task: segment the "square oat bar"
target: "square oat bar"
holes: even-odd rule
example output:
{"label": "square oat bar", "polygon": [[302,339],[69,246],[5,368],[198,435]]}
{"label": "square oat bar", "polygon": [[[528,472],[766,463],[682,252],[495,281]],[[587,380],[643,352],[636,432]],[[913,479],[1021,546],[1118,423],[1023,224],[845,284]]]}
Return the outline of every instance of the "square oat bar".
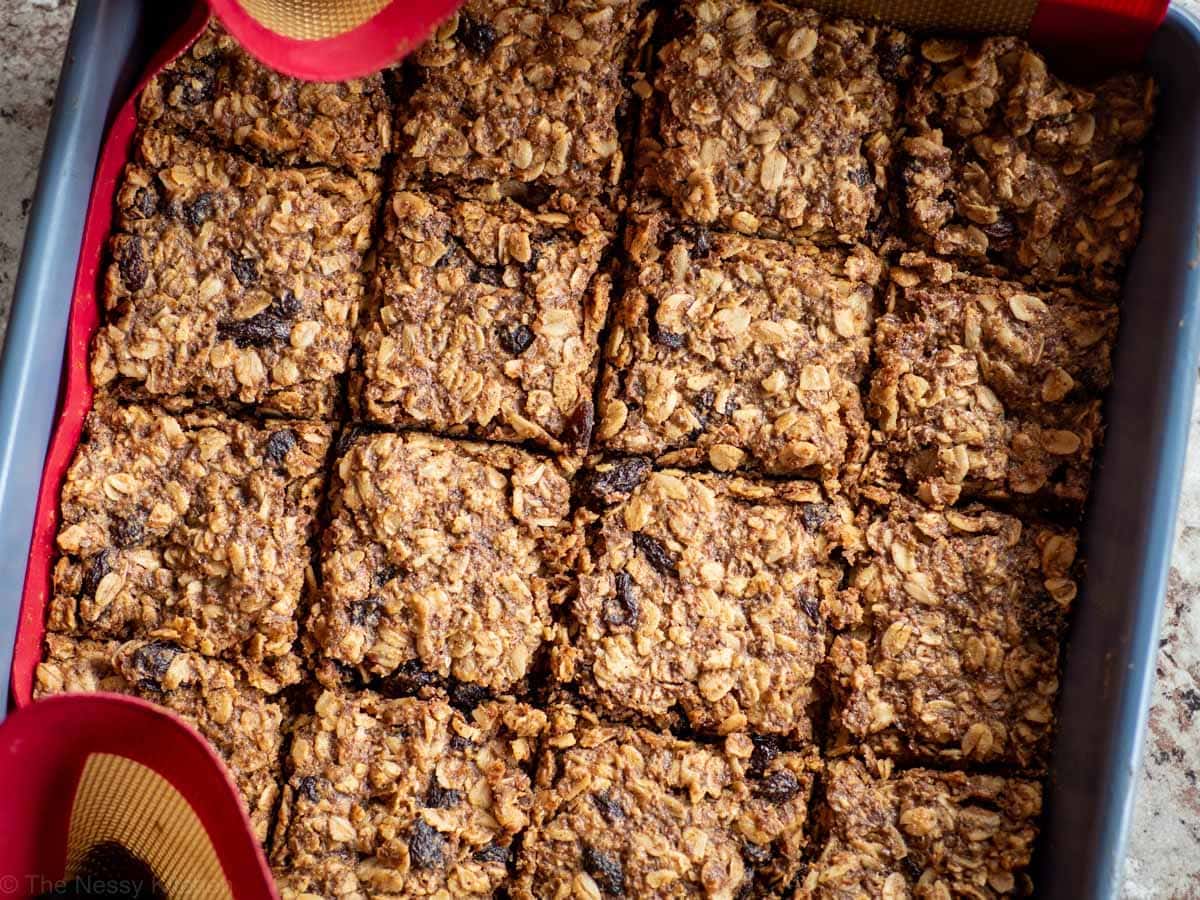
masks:
{"label": "square oat bar", "polygon": [[554,558],[554,538],[568,516],[570,485],[550,461],[512,447],[448,441],[414,433],[358,436],[339,461],[332,496],[331,523],[322,535],[322,600],[313,610],[313,633],[327,658],[357,667],[368,677],[395,675],[407,681],[448,679],[498,691],[513,689],[527,676],[539,646],[554,634],[550,608],[563,588]]}
{"label": "square oat bar", "polygon": [[491,897],[507,880],[514,839],[527,826],[533,797],[530,771],[538,739],[546,723],[546,714],[520,703],[486,702],[465,713],[440,700],[384,699],[376,695],[323,692],[312,712],[298,718],[289,755],[290,777],[284,789],[272,861],[283,900],[318,897]]}
{"label": "square oat bar", "polygon": [[639,25],[641,0],[471,0],[445,22],[412,57],[413,85],[397,112],[397,178],[401,185],[440,184],[456,195],[491,200],[510,195],[538,207],[553,194],[570,209],[574,198],[611,202],[624,166],[624,150],[618,122],[631,96],[623,81],[635,51],[648,35]]}
{"label": "square oat bar", "polygon": [[578,682],[580,692],[607,718],[639,717],[662,727],[677,726],[716,735],[740,731],[780,735],[801,743],[812,739],[811,708],[819,701],[815,677],[825,658],[828,621],[841,621],[843,567],[831,558],[833,548],[854,547],[859,539],[848,504],[839,497],[829,503],[816,485],[806,482],[753,482],[745,479],[667,470],[649,473],[622,500],[600,514],[584,550],[568,636],[563,636],[555,667],[557,678]]}
{"label": "square oat bar", "polygon": [[930,505],[952,505],[962,497],[1037,501],[1037,505],[1077,510],[1088,496],[1093,457],[1102,439],[1101,396],[1112,378],[1111,353],[1119,324],[1116,307],[1088,299],[1068,288],[1036,292],[1015,282],[962,274],[949,264],[907,253],[891,273],[888,314],[876,321],[875,364],[867,406],[874,430],[872,455],[862,481],[893,489],[903,482]]}
{"label": "square oat bar", "polygon": [[553,712],[538,772],[531,824],[523,836],[512,896],[517,900],[548,897],[714,897],[775,896],[798,872],[807,842],[805,827],[813,778],[820,765],[816,751],[786,753],[770,742],[756,743],[746,734],[729,735],[722,744],[701,744],[630,727],[607,727],[581,720],[572,727],[570,714]]}
{"label": "square oat bar", "polygon": [[664,465],[709,465],[723,472],[747,466],[778,474],[818,477],[830,484],[853,481],[865,454],[867,433],[859,386],[866,374],[876,285],[883,276],[880,260],[863,246],[844,252],[678,226],[658,212],[635,218],[627,233],[628,269],[608,337],[599,398],[597,439],[605,450],[658,457]]}
{"label": "square oat bar", "polygon": [[218,149],[240,150],[269,165],[321,164],[352,169],[379,169],[391,147],[392,109],[380,74],[338,83],[314,83],[288,77],[268,69],[251,56],[214,19],[191,46],[150,81],[139,99],[139,120],[145,124],[181,132]]}
{"label": "square oat bar", "polygon": [[308,542],[324,478],[322,470],[331,436],[328,426],[302,423],[259,428],[211,411],[173,416],[150,406],[122,407],[102,397],[93,409],[63,487],[49,623],[50,631],[106,639],[151,638],[173,642],[207,656],[219,656],[244,668],[253,682],[271,691],[298,679],[291,652],[297,633],[297,609],[309,561]]}
{"label": "square oat bar", "polygon": [[358,336],[362,359],[350,386],[357,413],[369,422],[511,442],[530,441],[556,452],[587,446],[593,423],[592,395],[597,365],[599,334],[607,315],[610,281],[606,273],[595,277],[612,236],[592,213],[535,215],[508,200],[492,204],[454,201],[443,195],[401,191],[390,198],[366,315]]}
{"label": "square oat bar", "polygon": [[1009,896],[1033,896],[1028,874],[1042,806],[1042,787],[1037,781],[991,775],[914,769],[891,773],[886,763],[878,775],[856,760],[830,762],[824,776],[825,796],[814,817],[826,840],[818,856],[799,884],[793,900],[849,900],[862,897],[969,897],[987,900]]}
{"label": "square oat bar", "polygon": [[688,0],[678,5],[679,35],[662,47],[644,108],[637,153],[639,189],[667,198],[680,218],[749,234],[775,238],[856,241],[866,238],[882,211],[898,105],[897,74],[906,64],[908,40],[897,32],[771,2],[743,0]]}
{"label": "square oat bar", "polygon": [[173,405],[248,405],[264,412],[304,418],[333,418],[338,392],[337,377],[345,371],[362,292],[361,262],[368,245],[378,190],[376,175],[337,175],[326,169],[267,169],[157,129],[147,129],[137,143],[135,160],[127,167],[118,193],[111,263],[104,278],[104,321],[94,341],[91,371],[94,385]]}
{"label": "square oat bar", "polygon": [[832,721],[840,751],[863,745],[885,756],[917,762],[1005,763],[1031,769],[1045,764],[1054,730],[1054,706],[1059,686],[1059,651],[1067,614],[1077,592],[1076,533],[1020,520],[977,505],[938,513],[906,498],[897,498],[866,527],[867,551],[858,557],[849,585],[861,593],[864,616],[861,626],[835,638],[830,653],[835,700]]}
{"label": "square oat bar", "polygon": [[129,642],[84,640],[48,633],[46,656],[36,670],[34,692],[35,699],[65,693],[108,692],[132,695],[164,707],[181,716],[212,744],[232,775],[246,805],[257,839],[265,842],[279,789],[283,713],[282,706],[246,683],[228,665],[179,648],[163,641]]}
{"label": "square oat bar", "polygon": [[1130,73],[1114,76],[1088,89],[1064,82],[1048,71],[1045,61],[1017,37],[992,37],[969,41],[934,39],[923,41],[906,109],[908,135],[903,143],[903,177],[908,235],[929,250],[973,263],[997,263],[1040,284],[1071,283],[1100,296],[1115,296],[1126,259],[1138,239],[1141,219],[1140,148],[1153,119],[1154,84],[1146,74]]}

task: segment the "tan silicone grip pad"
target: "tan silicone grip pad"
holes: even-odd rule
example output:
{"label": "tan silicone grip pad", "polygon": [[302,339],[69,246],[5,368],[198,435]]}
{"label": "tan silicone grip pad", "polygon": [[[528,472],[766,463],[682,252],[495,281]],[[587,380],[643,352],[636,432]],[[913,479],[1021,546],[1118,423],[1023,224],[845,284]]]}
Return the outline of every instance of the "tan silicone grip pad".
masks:
{"label": "tan silicone grip pad", "polygon": [[918,30],[947,29],[959,31],[1002,33],[1019,33],[1028,29],[1039,0],[805,0],[794,5],[810,6],[834,14],[887,23]]}
{"label": "tan silicone grip pad", "polygon": [[242,8],[263,26],[280,35],[297,40],[320,40],[338,36],[363,24],[387,6],[390,0],[241,0]]}

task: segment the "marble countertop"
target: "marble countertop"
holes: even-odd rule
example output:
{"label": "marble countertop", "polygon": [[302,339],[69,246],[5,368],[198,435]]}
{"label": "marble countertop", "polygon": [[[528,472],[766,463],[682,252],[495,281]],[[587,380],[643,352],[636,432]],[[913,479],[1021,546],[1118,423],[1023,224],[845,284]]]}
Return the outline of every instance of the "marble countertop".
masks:
{"label": "marble countertop", "polygon": [[[1155,690],[1128,851],[1124,896],[1129,898],[1200,897],[1200,578],[1200,404],[1193,412],[1191,441],[1165,609]],[[0,158],[6,161],[0,168],[0,332],[6,321],[30,202],[74,4],[57,0],[6,0],[4,22],[0,23]],[[1185,0],[1185,4],[1200,14],[1200,0]]]}

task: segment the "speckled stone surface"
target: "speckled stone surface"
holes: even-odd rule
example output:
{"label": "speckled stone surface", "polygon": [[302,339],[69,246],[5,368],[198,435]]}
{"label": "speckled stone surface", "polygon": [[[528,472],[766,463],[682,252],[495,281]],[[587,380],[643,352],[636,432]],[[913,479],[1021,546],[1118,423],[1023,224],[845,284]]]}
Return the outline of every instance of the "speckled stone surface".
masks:
{"label": "speckled stone surface", "polygon": [[[1193,414],[1191,443],[1166,604],[1156,686],[1129,847],[1124,895],[1132,899],[1200,896],[1200,642],[1200,406]],[[0,330],[5,323],[56,80],[70,24],[72,3],[47,0],[0,0],[0,158],[6,162],[0,168]],[[1182,1],[1200,16],[1200,0]]]}

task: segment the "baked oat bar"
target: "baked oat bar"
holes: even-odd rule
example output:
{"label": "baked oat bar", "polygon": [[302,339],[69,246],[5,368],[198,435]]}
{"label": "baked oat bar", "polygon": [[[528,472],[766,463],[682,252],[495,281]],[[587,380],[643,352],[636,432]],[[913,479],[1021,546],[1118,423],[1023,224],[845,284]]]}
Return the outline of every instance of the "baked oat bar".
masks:
{"label": "baked oat bar", "polygon": [[392,108],[380,74],[338,83],[314,83],[292,78],[266,68],[251,56],[213,19],[194,44],[148,83],[139,100],[139,119],[144,123],[181,132],[220,149],[237,149],[271,165],[321,164],[354,169],[378,169],[391,146]]}
{"label": "baked oat bar", "polygon": [[680,726],[712,734],[747,731],[805,741],[812,739],[810,709],[818,700],[814,678],[825,659],[827,624],[841,619],[843,568],[830,558],[832,549],[854,548],[859,539],[848,504],[839,497],[830,502],[814,484],[806,482],[764,482],[669,470],[649,473],[623,500],[602,513],[594,527],[580,565],[577,594],[571,606],[571,626],[556,654],[556,676],[565,681],[575,681],[596,710],[610,719],[637,716],[663,727]]}
{"label": "baked oat bar", "polygon": [[494,200],[510,195],[537,207],[555,194],[558,205],[568,209],[576,198],[611,201],[624,166],[624,149],[617,125],[631,94],[622,82],[637,47],[647,36],[638,21],[642,0],[471,0],[445,22],[412,57],[414,83],[397,113],[397,179],[412,186],[434,181],[458,195]]}
{"label": "baked oat bar", "polygon": [[849,585],[861,593],[864,617],[860,626],[835,638],[830,653],[835,702],[832,717],[837,750],[869,747],[884,756],[916,762],[1006,763],[1028,768],[1044,765],[1053,734],[1060,644],[1067,614],[1077,592],[1076,533],[1022,520],[975,505],[939,513],[905,498],[896,498],[890,508],[878,514],[866,529],[867,551],[858,558]]}
{"label": "baked oat bar", "polygon": [[538,739],[547,721],[544,713],[520,703],[486,702],[467,712],[456,710],[442,700],[382,699],[378,695],[325,692],[316,701],[314,711],[298,718],[289,755],[289,779],[284,789],[272,860],[282,900],[306,900],[317,897],[490,897],[506,882],[513,841],[528,824],[532,797],[530,770]]}
{"label": "baked oat bar", "polygon": [[456,442],[411,433],[358,436],[338,462],[332,497],[331,523],[322,536],[322,598],[313,613],[313,633],[327,658],[359,668],[367,677],[396,675],[408,680],[451,679],[502,692],[513,688],[527,675],[540,645],[554,633],[550,610],[564,586],[552,559],[554,538],[568,514],[570,486],[551,462],[512,447]]}
{"label": "baked oat bar", "polygon": [[260,428],[210,411],[173,416],[150,406],[121,406],[101,397],[87,419],[84,435],[64,482],[49,621],[50,631],[106,639],[151,638],[170,641],[206,656],[221,656],[243,667],[255,683],[271,691],[297,678],[291,653],[297,630],[297,608],[309,560],[307,544],[324,479],[322,471],[331,434],[328,426],[299,423]]}
{"label": "baked oat bar", "polygon": [[607,313],[610,282],[606,273],[595,277],[612,236],[592,213],[535,215],[508,200],[492,204],[455,201],[441,194],[398,192],[390,197],[367,314],[358,338],[362,354],[361,368],[352,380],[352,398],[362,419],[454,435],[472,435],[500,441],[531,441],[556,452],[587,446],[593,423],[592,395],[598,356],[598,337]]}
{"label": "baked oat bar", "polygon": [[1115,296],[1125,261],[1137,240],[1141,221],[1140,147],[1153,119],[1154,84],[1146,74],[1118,74],[1088,89],[1065,82],[1047,70],[1046,62],[1017,37],[992,37],[968,41],[931,38],[922,43],[906,110],[908,135],[902,145],[907,226],[911,237],[933,251],[975,263],[995,262],[1040,283],[1070,282],[1099,295]]}
{"label": "baked oat bar", "polygon": [[877,257],[861,246],[847,252],[718,233],[687,225],[679,226],[659,211],[635,218],[627,233],[628,271],[607,341],[599,398],[598,444],[608,450],[659,457],[662,464],[690,466],[705,464],[722,471],[751,466],[771,473],[817,477],[828,483],[853,481],[866,449],[867,433],[859,388],[867,368],[875,289],[883,269]]}
{"label": "baked oat bar", "polygon": [[903,34],[776,3],[745,0],[686,0],[677,7],[678,35],[659,51],[652,87],[647,87],[637,154],[639,189],[667,198],[680,217],[699,223],[765,237],[857,241],[867,237],[882,210],[898,103],[896,82],[906,63],[908,43]]}
{"label": "baked oat bar", "polygon": [[862,481],[892,489],[904,482],[930,505],[951,505],[966,497],[1035,501],[1035,505],[1078,510],[1088,495],[1093,458],[1102,438],[1101,396],[1111,379],[1111,353],[1119,323],[1116,307],[1089,299],[1067,288],[1038,291],[1001,279],[970,276],[918,254],[906,254],[892,271],[888,313],[877,320],[868,413],[875,428],[872,455]]}
{"label": "baked oat bar", "polygon": [[875,773],[856,760],[830,762],[824,776],[825,796],[814,817],[825,838],[819,857],[808,870],[794,895],[795,900],[857,900],[864,897],[969,897],[984,900],[1009,896],[1030,896],[1032,888],[1028,874],[1042,803],[1042,787],[1035,781],[991,775],[913,769],[890,773],[888,764]]}
{"label": "baked oat bar", "polygon": [[181,716],[212,744],[227,766],[246,805],[256,837],[265,842],[279,789],[283,711],[280,705],[246,683],[226,664],[163,642],[82,640],[49,633],[46,638],[46,656],[36,669],[34,695],[37,699],[58,694],[102,691],[136,696],[164,707]]}
{"label": "baked oat bar", "polygon": [[725,897],[758,896],[783,889],[797,872],[806,843],[805,825],[814,772],[821,766],[815,750],[803,753],[781,751],[772,741],[755,742],[746,734],[729,735],[722,744],[706,745],[629,727],[608,727],[581,720],[569,728],[570,716],[554,713],[539,768],[531,824],[523,836],[513,894],[515,899],[580,897]]}
{"label": "baked oat bar", "polygon": [[305,418],[333,417],[338,377],[345,370],[362,291],[361,262],[369,243],[379,181],[373,174],[341,175],[326,169],[267,169],[157,129],[147,129],[137,142],[135,160],[127,167],[118,193],[111,261],[103,281],[105,320],[95,339],[90,373],[96,386],[174,405],[250,405],[261,411]]}

